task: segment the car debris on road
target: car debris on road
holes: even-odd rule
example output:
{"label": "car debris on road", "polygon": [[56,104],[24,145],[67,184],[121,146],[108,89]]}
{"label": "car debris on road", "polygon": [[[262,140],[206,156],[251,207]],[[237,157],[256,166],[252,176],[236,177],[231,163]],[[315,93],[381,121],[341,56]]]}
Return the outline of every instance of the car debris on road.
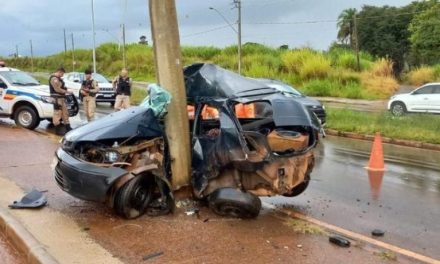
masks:
{"label": "car debris on road", "polygon": [[14,201],[11,205],[10,203],[9,208],[14,209],[39,208],[45,206],[47,203],[47,199],[45,195],[41,192],[35,189],[34,189],[28,193],[24,196],[22,197],[20,201]]}

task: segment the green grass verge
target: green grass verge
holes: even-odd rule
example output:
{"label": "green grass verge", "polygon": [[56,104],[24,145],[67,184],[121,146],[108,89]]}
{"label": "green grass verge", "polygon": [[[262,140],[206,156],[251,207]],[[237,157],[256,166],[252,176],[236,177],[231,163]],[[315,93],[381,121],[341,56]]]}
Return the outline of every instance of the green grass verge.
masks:
{"label": "green grass verge", "polygon": [[131,104],[135,105],[139,105],[144,99],[148,94],[146,88],[133,87],[131,96],[130,98]]}
{"label": "green grass verge", "polygon": [[361,112],[345,109],[339,109],[327,108],[327,128],[333,129],[346,132],[354,132],[362,134],[374,134],[375,132],[379,132],[385,137],[389,137],[395,139],[414,140],[429,143],[440,144],[440,137],[439,133],[440,129],[440,115],[422,114],[408,114],[402,117],[394,117],[388,112],[375,113],[365,112]]}

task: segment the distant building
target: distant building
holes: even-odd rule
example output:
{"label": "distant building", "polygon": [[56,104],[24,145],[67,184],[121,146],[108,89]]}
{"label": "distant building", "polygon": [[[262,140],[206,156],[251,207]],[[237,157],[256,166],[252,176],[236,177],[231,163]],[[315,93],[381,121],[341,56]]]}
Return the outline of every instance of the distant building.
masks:
{"label": "distant building", "polygon": [[142,35],[140,38],[139,44],[146,45],[148,45],[148,40],[147,42],[146,36]]}

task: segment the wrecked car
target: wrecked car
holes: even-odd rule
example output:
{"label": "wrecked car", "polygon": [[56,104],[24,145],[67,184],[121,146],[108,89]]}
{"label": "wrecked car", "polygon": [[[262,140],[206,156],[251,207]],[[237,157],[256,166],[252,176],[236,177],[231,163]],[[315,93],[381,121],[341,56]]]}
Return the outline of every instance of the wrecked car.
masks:
{"label": "wrecked car", "polygon": [[[258,216],[261,206],[260,196],[284,195],[290,197],[300,194],[307,188],[314,165],[313,150],[318,141],[319,122],[313,114],[299,102],[268,86],[259,81],[246,78],[212,64],[195,64],[185,68],[184,72],[192,146],[192,169],[191,184],[195,198],[206,201],[215,213],[227,216],[250,218]],[[105,203],[114,209],[116,213],[127,218],[134,218],[145,213],[152,215],[167,213],[173,210],[174,204],[171,182],[170,160],[163,119],[169,98],[165,90],[155,88],[156,99],[162,96],[162,100],[147,99],[141,106],[114,113],[69,132],[64,138],[60,147],[56,152],[55,180],[61,189],[80,199]]]}

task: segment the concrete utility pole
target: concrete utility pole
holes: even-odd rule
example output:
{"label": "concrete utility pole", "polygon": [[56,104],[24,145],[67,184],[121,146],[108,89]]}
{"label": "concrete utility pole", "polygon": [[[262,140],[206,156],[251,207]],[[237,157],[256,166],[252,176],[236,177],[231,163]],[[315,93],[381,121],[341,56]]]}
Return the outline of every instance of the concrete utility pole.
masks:
{"label": "concrete utility pole", "polygon": [[165,119],[166,131],[168,139],[171,158],[172,180],[173,190],[177,190],[190,184],[190,146],[189,123],[186,107],[187,105],[185,88],[181,60],[181,54],[178,25],[176,11],[175,0],[150,0],[149,3],[151,26],[155,60],[157,80],[159,84],[170,92],[172,96],[171,103],[168,108],[168,114]]}
{"label": "concrete utility pole", "polygon": [[122,47],[123,63],[123,67],[126,69],[127,68],[126,59],[125,45],[126,45],[125,28],[125,24],[122,24],[122,42],[123,42]]}
{"label": "concrete utility pole", "polygon": [[67,30],[63,29],[64,41],[64,52],[66,55],[67,51],[67,44],[66,35],[66,31]]}
{"label": "concrete utility pole", "polygon": [[121,24],[122,30],[122,39],[123,45],[122,43],[123,66],[126,70],[127,69],[126,56],[125,45],[126,47],[126,38],[125,25],[127,10],[127,0],[124,0],[124,10],[122,20],[122,26]]}
{"label": "concrete utility pole", "polygon": [[19,57],[18,44],[16,46],[16,58],[18,58]]}
{"label": "concrete utility pole", "polygon": [[93,55],[92,53],[93,59],[93,72],[96,73],[96,47],[95,34],[96,36],[95,29],[94,11],[94,2],[95,1],[91,0],[91,4],[92,18],[92,25],[93,43]]}
{"label": "concrete utility pole", "polygon": [[241,23],[241,0],[234,0],[234,4],[235,4],[238,10],[238,22],[237,20],[238,28],[238,74],[241,74],[241,69],[242,55],[242,51],[241,53],[242,48]]}
{"label": "concrete utility pole", "polygon": [[72,71],[75,71],[75,50],[74,41],[74,37],[73,33],[71,33],[71,37],[72,53]]}
{"label": "concrete utility pole", "polygon": [[30,46],[31,62],[31,70],[32,74],[34,72],[34,68],[33,55],[33,47],[32,40],[30,40]]}
{"label": "concrete utility pole", "polygon": [[354,28],[355,42],[355,48],[357,64],[357,70],[360,71],[361,69],[360,64],[359,47],[359,40],[357,26],[357,17],[355,13],[353,18],[354,22]]}

